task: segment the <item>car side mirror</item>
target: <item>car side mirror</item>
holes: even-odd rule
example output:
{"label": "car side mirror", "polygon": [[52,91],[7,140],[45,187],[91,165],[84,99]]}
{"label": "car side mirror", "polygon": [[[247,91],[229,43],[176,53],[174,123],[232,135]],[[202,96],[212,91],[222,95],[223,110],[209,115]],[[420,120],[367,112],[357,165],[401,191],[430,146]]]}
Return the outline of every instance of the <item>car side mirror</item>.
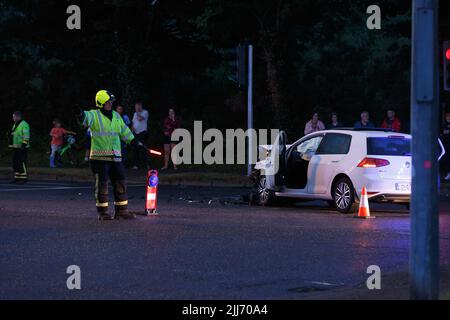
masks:
{"label": "car side mirror", "polygon": [[309,162],[312,158],[314,156],[314,152],[312,150],[308,150],[308,151],[302,154],[301,157],[304,160]]}
{"label": "car side mirror", "polygon": [[298,152],[300,151],[294,150],[293,149],[292,156],[294,161],[300,161],[302,158],[302,153]]}

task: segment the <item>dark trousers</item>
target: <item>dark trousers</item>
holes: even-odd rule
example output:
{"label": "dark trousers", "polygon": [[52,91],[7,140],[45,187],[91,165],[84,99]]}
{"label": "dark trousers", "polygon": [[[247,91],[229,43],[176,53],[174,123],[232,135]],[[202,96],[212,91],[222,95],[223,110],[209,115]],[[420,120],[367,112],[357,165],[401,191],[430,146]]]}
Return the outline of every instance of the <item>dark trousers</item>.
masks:
{"label": "dark trousers", "polygon": [[95,197],[97,210],[99,214],[105,214],[108,210],[109,195],[108,194],[108,181],[110,180],[112,184],[114,193],[115,202],[114,202],[116,214],[122,212],[126,212],[128,207],[128,202],[126,178],[124,166],[122,162],[115,162],[91,160],[90,165],[95,177]]}
{"label": "dark trousers", "polygon": [[13,149],[13,163],[14,177],[16,181],[26,181],[28,178],[26,165],[27,155],[27,150],[25,149]]}
{"label": "dark trousers", "polygon": [[[144,148],[135,147],[134,150],[135,165],[139,167],[139,168],[148,169],[149,161],[149,159],[148,154]],[[141,142],[145,145],[147,144],[148,134],[147,130],[143,132],[138,134],[135,134],[135,138],[136,140]]]}

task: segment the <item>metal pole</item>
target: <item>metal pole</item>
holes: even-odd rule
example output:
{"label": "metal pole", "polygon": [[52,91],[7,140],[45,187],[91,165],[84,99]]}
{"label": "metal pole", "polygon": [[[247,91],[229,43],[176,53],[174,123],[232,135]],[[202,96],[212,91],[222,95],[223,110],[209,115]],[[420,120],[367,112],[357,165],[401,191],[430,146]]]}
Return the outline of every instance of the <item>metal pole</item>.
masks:
{"label": "metal pole", "polygon": [[253,46],[248,44],[248,133],[249,131],[248,138],[248,162],[247,175],[251,177],[252,171],[252,165],[254,162],[255,157],[253,147],[253,136],[250,131],[253,127],[253,121],[254,123],[253,116]]}
{"label": "metal pole", "polygon": [[437,58],[439,54],[437,41],[438,33],[438,0],[413,0],[412,56],[411,124],[412,132],[412,187],[411,210],[410,282],[410,293],[412,299],[437,299],[439,295],[439,215],[438,206],[439,198],[438,147],[439,99],[438,62]]}

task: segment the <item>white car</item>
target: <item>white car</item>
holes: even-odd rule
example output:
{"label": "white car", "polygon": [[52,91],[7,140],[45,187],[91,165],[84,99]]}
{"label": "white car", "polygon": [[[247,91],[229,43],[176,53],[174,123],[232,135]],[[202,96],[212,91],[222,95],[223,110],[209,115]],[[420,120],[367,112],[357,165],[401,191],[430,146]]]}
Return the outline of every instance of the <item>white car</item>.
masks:
{"label": "white car", "polygon": [[[290,146],[286,146],[286,135],[282,131],[273,146],[259,146],[267,151],[267,157],[255,165],[254,177],[256,181],[256,201],[262,205],[268,205],[281,198],[296,201],[321,199],[326,201],[342,213],[354,212],[358,204],[362,188],[366,187],[369,200],[373,201],[403,203],[409,206],[411,191],[411,169],[412,165],[411,150],[411,136],[407,134],[397,133],[385,130],[338,129],[322,131],[310,134],[300,139]],[[445,152],[440,141],[441,157]]]}

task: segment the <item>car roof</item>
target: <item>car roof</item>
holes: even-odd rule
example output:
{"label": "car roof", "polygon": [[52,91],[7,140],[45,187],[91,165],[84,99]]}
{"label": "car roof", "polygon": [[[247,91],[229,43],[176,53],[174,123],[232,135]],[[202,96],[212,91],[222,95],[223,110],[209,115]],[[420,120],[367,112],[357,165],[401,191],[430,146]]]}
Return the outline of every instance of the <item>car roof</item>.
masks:
{"label": "car roof", "polygon": [[347,127],[344,127],[340,128],[336,128],[332,130],[336,130],[357,131],[374,131],[391,132],[395,132],[394,130],[386,128],[359,128]]}
{"label": "car roof", "polygon": [[323,133],[346,133],[354,136],[356,135],[361,136],[380,137],[399,136],[407,138],[411,138],[411,135],[404,133],[399,133],[389,129],[375,128],[366,129],[352,128],[336,128],[338,129],[333,129],[320,131],[313,133],[309,134],[311,135]]}
{"label": "car roof", "polygon": [[407,138],[411,139],[411,135],[403,133],[398,133],[393,131],[389,129],[365,129],[343,128],[339,128],[335,129],[329,129],[315,132],[304,136],[296,140],[292,144],[288,145],[291,146],[301,141],[311,137],[318,136],[328,133],[333,133],[348,134],[354,137],[391,137],[395,136]]}
{"label": "car roof", "polygon": [[[412,137],[410,134],[394,132],[393,130],[380,128],[379,129],[375,128],[368,129],[350,128],[339,128],[335,129],[328,129],[311,133],[297,139],[291,143],[286,145],[286,148],[289,148],[303,140],[303,141],[308,138],[322,135],[328,133],[332,133],[349,134],[353,136],[366,137],[402,137],[411,139]],[[272,150],[272,145],[259,145],[259,147],[268,150]]]}

